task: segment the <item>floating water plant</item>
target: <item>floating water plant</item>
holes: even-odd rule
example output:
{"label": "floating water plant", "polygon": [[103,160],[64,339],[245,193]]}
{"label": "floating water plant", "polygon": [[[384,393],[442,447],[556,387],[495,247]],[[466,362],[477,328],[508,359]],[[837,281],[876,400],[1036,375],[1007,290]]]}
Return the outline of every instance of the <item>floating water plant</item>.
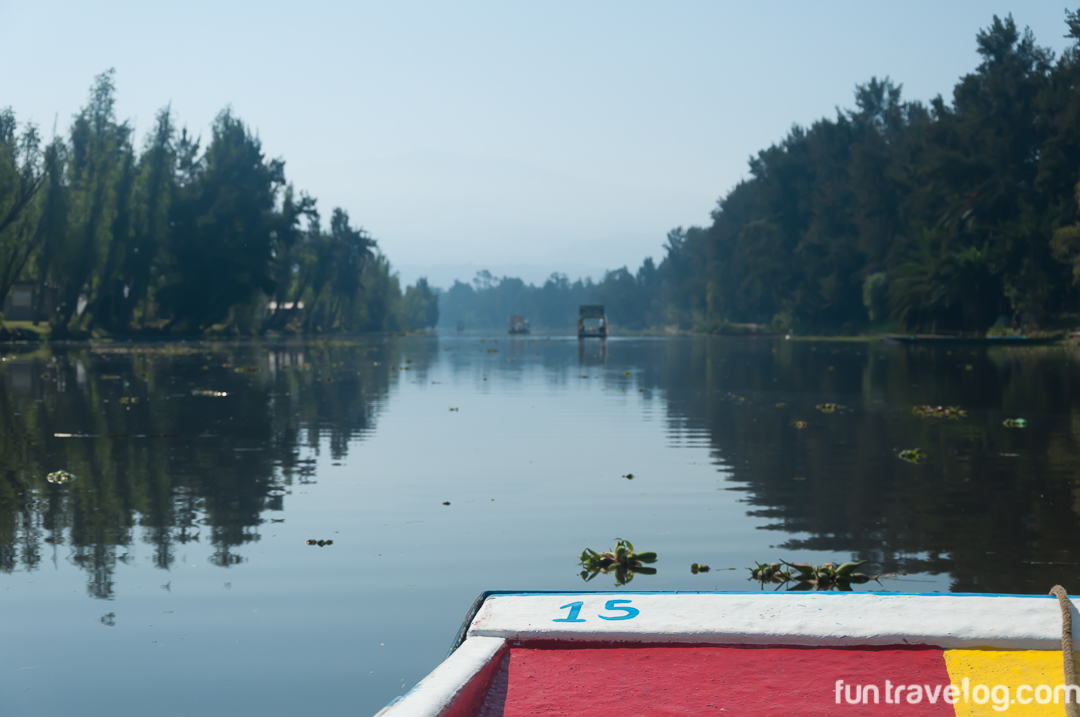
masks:
{"label": "floating water plant", "polygon": [[703,573],[707,573],[710,571],[710,567],[707,565],[695,563],[692,563],[691,568],[691,573],[694,574]]}
{"label": "floating water plant", "polygon": [[815,408],[823,413],[830,414],[846,408],[845,406],[834,403],[823,403],[815,405]]}
{"label": "floating water plant", "polygon": [[906,449],[901,451],[898,455],[900,459],[913,463],[919,463],[926,459],[926,454],[917,448],[913,449]]}
{"label": "floating water plant", "polygon": [[799,420],[790,423],[791,426],[797,429],[804,429],[808,427],[808,423],[805,421]]}
{"label": "floating water plant", "polygon": [[1003,426],[1011,428],[1022,428],[1026,427],[1027,423],[1025,419],[1021,418],[1014,419],[1005,419],[1003,422]]}
{"label": "floating water plant", "polygon": [[588,582],[601,573],[605,574],[614,573],[617,587],[631,582],[635,573],[646,574],[656,574],[656,569],[643,566],[657,561],[657,555],[653,552],[635,552],[633,544],[620,538],[616,538],[616,547],[614,551],[599,553],[587,547],[579,556],[580,565],[584,568],[580,574],[583,580]]}
{"label": "floating water plant", "polygon": [[862,561],[839,564],[828,562],[818,565],[804,563],[794,564],[782,561],[769,564],[761,563],[750,569],[751,579],[762,583],[785,584],[789,582],[797,582],[792,590],[807,590],[811,589],[824,590],[850,590],[851,584],[861,584],[878,578],[857,572],[857,568],[868,561]]}
{"label": "floating water plant", "polygon": [[76,476],[73,474],[65,470],[59,470],[47,474],[46,479],[48,482],[56,484],[63,484],[75,480]]}
{"label": "floating water plant", "polygon": [[968,416],[967,412],[955,406],[938,406],[922,405],[913,407],[912,414],[922,418],[937,418],[956,419]]}
{"label": "floating water plant", "polygon": [[782,568],[779,562],[770,564],[763,563],[757,564],[755,568],[750,568],[751,572],[751,578],[762,583],[784,583],[792,580],[792,574]]}
{"label": "floating water plant", "polygon": [[333,540],[322,540],[308,539],[306,542],[307,545],[312,546],[316,545],[320,547],[329,546],[333,544]]}
{"label": "floating water plant", "polygon": [[863,560],[856,562],[849,562],[839,565],[829,562],[818,565],[814,565],[805,563],[793,564],[782,561],[787,566],[794,569],[798,573],[792,573],[794,579],[804,583],[818,586],[818,589],[831,589],[831,586],[842,587],[853,583],[858,584],[867,582],[875,578],[856,571],[857,568],[869,561]]}

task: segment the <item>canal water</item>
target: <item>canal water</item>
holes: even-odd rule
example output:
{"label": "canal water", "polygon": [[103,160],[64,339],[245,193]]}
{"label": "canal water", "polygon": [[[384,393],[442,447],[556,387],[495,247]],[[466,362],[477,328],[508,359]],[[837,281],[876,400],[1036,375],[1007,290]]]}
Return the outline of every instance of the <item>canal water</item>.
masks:
{"label": "canal water", "polygon": [[[8,346],[0,370],[0,715],[370,715],[417,682],[443,658],[472,600],[483,590],[787,590],[811,585],[760,585],[747,579],[754,562],[867,560],[864,571],[881,577],[857,590],[1045,593],[1055,582],[1080,592],[1080,405],[1078,352],[1071,348],[914,348],[878,343],[725,338],[642,338],[579,342],[565,337],[447,336],[316,341]],[[611,549],[618,537],[659,555],[655,572],[617,587],[615,575],[597,575],[585,583],[577,558],[584,548]],[[920,405],[959,407],[966,415],[917,415]],[[923,460],[903,461],[900,452],[915,449]]]}

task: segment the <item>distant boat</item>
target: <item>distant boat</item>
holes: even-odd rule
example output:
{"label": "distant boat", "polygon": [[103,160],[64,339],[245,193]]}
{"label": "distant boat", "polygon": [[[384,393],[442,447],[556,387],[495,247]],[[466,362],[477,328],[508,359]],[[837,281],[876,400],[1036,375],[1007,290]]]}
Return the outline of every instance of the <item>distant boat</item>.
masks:
{"label": "distant boat", "polygon": [[509,334],[513,335],[530,334],[530,329],[528,321],[522,315],[511,315],[510,320]]}
{"label": "distant boat", "polygon": [[908,594],[856,592],[486,592],[475,601],[446,659],[409,692],[381,710],[375,717],[462,717],[480,715],[637,715],[641,714],[732,715],[991,715],[1010,703],[1047,705],[1025,714],[1064,715],[1065,696],[1079,694],[1065,683],[1064,660],[1072,664],[1071,640],[1063,640],[1063,610],[1074,612],[1079,601],[1048,596],[965,594]]}
{"label": "distant boat", "polygon": [[578,338],[596,338],[607,339],[609,326],[603,305],[580,305],[579,309],[578,332]]}
{"label": "distant boat", "polygon": [[1060,341],[1062,337],[1027,337],[1023,335],[1007,336],[988,336],[984,337],[972,336],[956,336],[913,334],[887,334],[882,337],[888,341],[912,345],[931,345],[944,346],[961,345],[984,346],[1023,346],[1046,345]]}

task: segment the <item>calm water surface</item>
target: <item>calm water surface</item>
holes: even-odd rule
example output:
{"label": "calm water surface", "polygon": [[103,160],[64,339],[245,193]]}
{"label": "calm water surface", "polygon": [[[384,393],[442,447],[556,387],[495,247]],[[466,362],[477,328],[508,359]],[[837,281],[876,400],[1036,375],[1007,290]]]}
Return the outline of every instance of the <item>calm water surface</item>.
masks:
{"label": "calm water surface", "polygon": [[[3,715],[360,715],[373,713],[419,680],[444,656],[470,602],[484,589],[613,589],[613,575],[583,584],[575,558],[584,547],[610,548],[618,536],[659,554],[657,575],[638,575],[626,590],[746,590],[753,561],[868,559],[883,579],[858,589],[1043,593],[1056,582],[1080,592],[1080,402],[1070,388],[1080,377],[1075,349],[915,349],[879,344],[737,339],[614,339],[607,341],[453,336],[300,342],[76,345],[36,351],[9,347],[0,366],[0,710]],[[955,420],[916,417],[913,405],[960,405],[969,415]],[[899,450],[918,447],[928,458],[917,466],[898,459]],[[78,476],[68,484],[49,484],[44,476],[61,468]],[[708,574],[690,574],[692,561],[712,566]],[[832,414],[814,408],[827,401],[845,406]],[[1026,418],[1023,429],[1002,426],[1005,418]],[[333,546],[308,546],[307,539],[333,540]]]}

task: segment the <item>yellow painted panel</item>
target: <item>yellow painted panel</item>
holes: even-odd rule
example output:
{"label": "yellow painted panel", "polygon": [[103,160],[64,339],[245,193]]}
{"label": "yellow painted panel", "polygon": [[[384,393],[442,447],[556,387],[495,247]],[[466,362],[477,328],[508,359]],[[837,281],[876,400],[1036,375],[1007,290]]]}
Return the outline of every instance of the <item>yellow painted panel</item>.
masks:
{"label": "yellow painted panel", "polygon": [[[1014,717],[1065,717],[1062,692],[1058,692],[1059,704],[1054,705],[1047,691],[1035,692],[1038,687],[1044,685],[1052,690],[1064,683],[1062,656],[1059,651],[1032,650],[1028,651],[963,649],[944,650],[945,661],[952,683],[959,688],[967,687],[966,696],[962,692],[955,705],[956,717],[983,717],[991,715]],[[1036,698],[1050,699],[1049,704],[1039,704]],[[987,691],[977,690],[979,685],[985,686]],[[984,704],[977,703],[976,698],[985,700]],[[1030,690],[1019,690],[1025,684]],[[1019,700],[1030,700],[1027,705]]]}

